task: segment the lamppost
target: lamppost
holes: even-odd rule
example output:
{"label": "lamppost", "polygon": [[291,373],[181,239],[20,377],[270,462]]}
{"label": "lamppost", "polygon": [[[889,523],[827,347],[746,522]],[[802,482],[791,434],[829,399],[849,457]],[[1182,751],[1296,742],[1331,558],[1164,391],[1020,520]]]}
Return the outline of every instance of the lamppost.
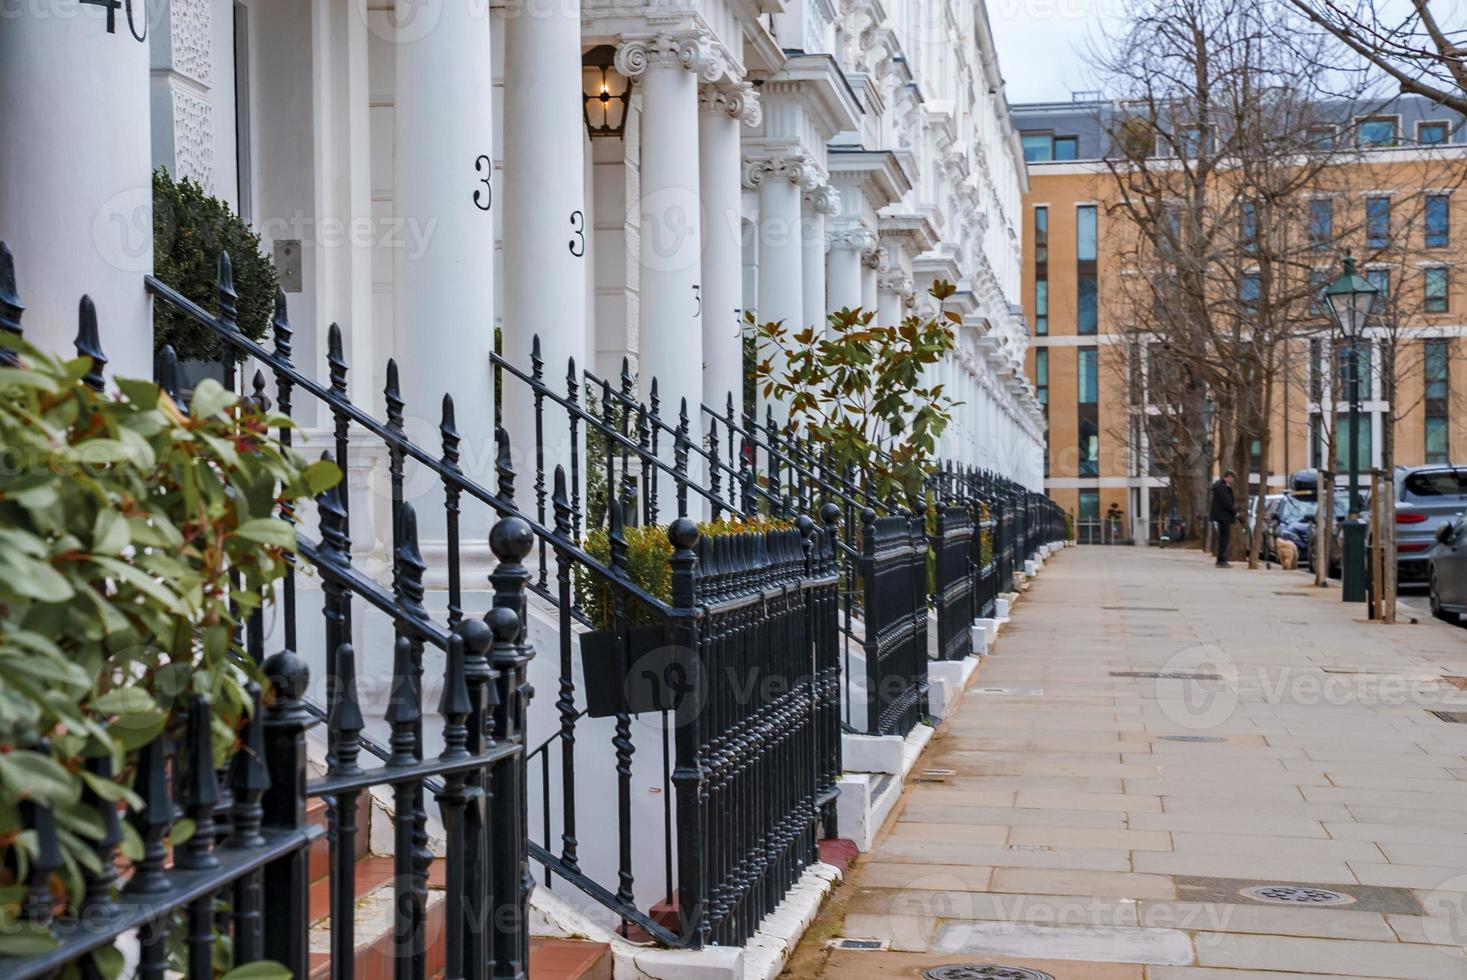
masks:
{"label": "lamppost", "polygon": [[[1365,322],[1379,294],[1378,288],[1358,274],[1353,256],[1347,251],[1343,262],[1344,274],[1322,291],[1323,298],[1347,345],[1349,412],[1349,501],[1347,517],[1343,529],[1343,544],[1341,557],[1342,601],[1362,603],[1365,599],[1365,524],[1361,517],[1362,507],[1359,490],[1359,426],[1360,390],[1359,349],[1363,339]],[[1332,502],[1321,501],[1321,506],[1333,506]]]}

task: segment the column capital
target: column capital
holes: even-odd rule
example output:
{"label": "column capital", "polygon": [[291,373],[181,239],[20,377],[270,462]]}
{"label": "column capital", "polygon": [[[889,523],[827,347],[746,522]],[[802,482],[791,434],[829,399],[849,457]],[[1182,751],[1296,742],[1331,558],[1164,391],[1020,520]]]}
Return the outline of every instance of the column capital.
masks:
{"label": "column capital", "polygon": [[757,127],[762,121],[762,105],[753,84],[748,81],[724,86],[709,84],[699,88],[699,111],[710,113],[724,113],[751,128]]}
{"label": "column capital", "polygon": [[818,168],[802,153],[792,153],[782,156],[745,160],[743,168],[743,185],[749,189],[755,189],[767,179],[783,180],[812,190],[820,185],[822,177]]}
{"label": "column capital", "polygon": [[903,274],[899,271],[885,273],[877,278],[878,290],[897,293],[905,300],[913,294],[915,286],[912,278]]}
{"label": "column capital", "polygon": [[693,72],[707,82],[715,82],[726,74],[726,65],[723,57],[714,43],[710,31],[696,30],[660,33],[653,35],[623,35],[613,60],[616,70],[629,78],[641,77],[650,67],[674,67]]}
{"label": "column capital", "polygon": [[809,192],[810,205],[815,212],[830,217],[839,216],[841,209],[841,196],[839,190],[827,183],[822,183]]}
{"label": "column capital", "polygon": [[861,224],[828,230],[826,236],[827,247],[831,249],[846,249],[866,254],[873,252],[877,247],[877,236]]}

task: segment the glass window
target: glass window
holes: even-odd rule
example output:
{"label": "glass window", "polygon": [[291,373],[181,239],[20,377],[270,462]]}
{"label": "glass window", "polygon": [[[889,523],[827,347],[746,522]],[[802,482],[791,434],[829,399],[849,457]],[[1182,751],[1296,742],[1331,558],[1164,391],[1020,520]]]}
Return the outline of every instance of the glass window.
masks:
{"label": "glass window", "polygon": [[1025,162],[1042,162],[1054,159],[1053,148],[1053,138],[1051,134],[1045,133],[1041,134],[1022,134],[1021,141]]}
{"label": "glass window", "polygon": [[[1358,360],[1358,374],[1361,398],[1365,399],[1370,397],[1372,369],[1372,349],[1369,340],[1359,342],[1356,346],[1359,353]],[[1340,341],[1335,348],[1337,367],[1336,381],[1338,398],[1347,398],[1349,394],[1350,372],[1349,344]]]}
{"label": "glass window", "polygon": [[1203,147],[1204,136],[1200,127],[1188,127],[1181,131],[1178,137],[1179,150],[1182,155],[1188,158],[1196,158]]}
{"label": "glass window", "polygon": [[1254,272],[1243,276],[1239,282],[1239,301],[1246,309],[1256,310],[1261,299],[1262,288],[1261,283],[1261,277]]}
{"label": "glass window", "polygon": [[1428,415],[1425,420],[1425,462],[1429,464],[1444,464],[1449,462],[1448,439],[1448,418],[1444,415]]}
{"label": "glass window", "polygon": [[1335,130],[1333,126],[1315,126],[1309,128],[1307,132],[1309,142],[1316,148],[1323,150],[1329,150],[1334,148],[1335,140]]}
{"label": "glass window", "polygon": [[1079,495],[1079,520],[1099,520],[1099,490],[1080,490]]}
{"label": "glass window", "polygon": [[1251,253],[1257,250],[1259,230],[1257,205],[1251,201],[1244,201],[1241,206],[1240,213],[1240,238],[1244,251]]}
{"label": "glass window", "polygon": [[1049,284],[1047,279],[1038,279],[1035,283],[1035,331],[1037,335],[1048,335],[1048,319],[1049,307],[1048,288]]}
{"label": "glass window", "polygon": [[1078,403],[1083,404],[1096,404],[1098,400],[1098,349],[1093,347],[1078,348]]}
{"label": "glass window", "polygon": [[1357,134],[1358,144],[1363,147],[1373,147],[1394,146],[1397,140],[1396,120],[1392,118],[1374,118],[1360,121],[1357,125]]}
{"label": "glass window", "polygon": [[[1336,421],[1336,466],[1342,472],[1350,467],[1351,430],[1348,413],[1338,413]],[[1358,417],[1359,447],[1356,453],[1356,468],[1361,471],[1368,470],[1371,465],[1371,444],[1372,434],[1371,413],[1361,412]]]}
{"label": "glass window", "polygon": [[1034,218],[1035,250],[1035,259],[1037,263],[1048,263],[1048,208],[1044,206],[1035,207]]}
{"label": "glass window", "polygon": [[1447,142],[1449,130],[1446,121],[1423,121],[1418,124],[1418,143],[1425,145],[1443,144]]}
{"label": "glass window", "polygon": [[1330,284],[1330,274],[1324,270],[1310,270],[1309,275],[1310,311],[1311,315],[1322,316],[1328,316],[1329,312],[1323,297],[1323,290]]}
{"label": "glass window", "polygon": [[1309,234],[1311,247],[1316,250],[1325,250],[1329,248],[1333,238],[1333,200],[1326,198],[1316,198],[1309,201]]}
{"label": "glass window", "polygon": [[1391,201],[1387,196],[1369,197],[1366,202],[1366,224],[1367,244],[1374,248],[1384,248],[1390,243],[1390,229]]}
{"label": "glass window", "polygon": [[1376,267],[1365,270],[1365,278],[1379,291],[1372,305],[1372,314],[1381,315],[1389,308],[1391,283],[1390,269]]}
{"label": "glass window", "polygon": [[1322,397],[1322,343],[1318,338],[1309,340],[1309,386],[1310,398],[1315,401],[1319,401]]}
{"label": "glass window", "polygon": [[1098,423],[1093,419],[1082,417],[1079,422],[1080,477],[1099,477],[1099,446]]}
{"label": "glass window", "polygon": [[1077,207],[1077,260],[1082,261],[1095,261],[1097,256],[1097,208],[1091,205]]}
{"label": "glass window", "polygon": [[1049,352],[1047,348],[1041,348],[1036,351],[1036,358],[1035,363],[1037,400],[1043,405],[1048,405],[1049,365]]}
{"label": "glass window", "polygon": [[1437,194],[1427,196],[1425,203],[1425,245],[1429,248],[1446,247],[1449,243],[1449,196]]}
{"label": "glass window", "polygon": [[1082,335],[1092,335],[1098,332],[1098,288],[1096,276],[1092,274],[1082,274],[1077,277],[1077,332]]}
{"label": "glass window", "polygon": [[1425,397],[1429,400],[1445,400],[1449,394],[1449,341],[1445,339],[1428,339],[1424,341],[1424,371],[1426,384]]}
{"label": "glass window", "polygon": [[1467,470],[1443,469],[1410,472],[1403,482],[1403,499],[1408,502],[1426,499],[1454,498],[1459,499],[1467,498]]}
{"label": "glass window", "polygon": [[1074,136],[1056,136],[1053,141],[1053,159],[1060,161],[1067,161],[1076,160],[1078,156],[1078,139]]}
{"label": "glass window", "polygon": [[1449,273],[1447,267],[1432,267],[1424,270],[1424,307],[1427,312],[1438,313],[1447,312],[1449,307]]}

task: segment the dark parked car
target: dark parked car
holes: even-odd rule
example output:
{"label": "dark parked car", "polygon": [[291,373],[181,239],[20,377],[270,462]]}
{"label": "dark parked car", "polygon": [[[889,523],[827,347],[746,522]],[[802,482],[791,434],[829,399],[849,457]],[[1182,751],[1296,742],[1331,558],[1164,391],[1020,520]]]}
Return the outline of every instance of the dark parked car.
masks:
{"label": "dark parked car", "polygon": [[[1338,577],[1340,573],[1340,555],[1342,547],[1344,521],[1349,509],[1348,491],[1336,491],[1334,502],[1334,514],[1333,541],[1330,548],[1328,575],[1332,577]],[[1317,540],[1318,536],[1317,507],[1316,513],[1310,522],[1307,537],[1307,563],[1310,571],[1315,571],[1315,560],[1318,553]],[[1362,492],[1362,513],[1368,513],[1368,496]]]}
{"label": "dark parked car", "polygon": [[1292,542],[1297,546],[1299,563],[1302,568],[1308,563],[1310,536],[1313,524],[1316,504],[1313,500],[1301,499],[1291,494],[1273,494],[1265,500],[1265,537],[1267,557],[1278,561],[1277,542],[1281,537]]}
{"label": "dark parked car", "polygon": [[1436,617],[1455,619],[1467,611],[1467,514],[1459,514],[1453,521],[1443,522],[1438,525],[1434,545],[1426,560],[1431,610]]}
{"label": "dark parked car", "polygon": [[1467,468],[1448,465],[1398,467],[1396,471],[1397,499],[1395,517],[1398,581],[1403,583],[1428,581],[1428,557],[1436,543],[1438,530],[1444,522],[1454,522],[1467,505]]}

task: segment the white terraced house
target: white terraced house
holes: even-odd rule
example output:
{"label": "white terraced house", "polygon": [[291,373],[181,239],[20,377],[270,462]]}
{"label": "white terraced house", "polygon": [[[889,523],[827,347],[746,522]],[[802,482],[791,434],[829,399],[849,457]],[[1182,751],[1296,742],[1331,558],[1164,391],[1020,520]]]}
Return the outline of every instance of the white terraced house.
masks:
{"label": "white terraced house", "polygon": [[[1019,298],[1025,158],[1009,113],[985,4],[929,0],[691,0],[653,4],[565,0],[20,0],[0,16],[0,326],[44,351],[103,350],[108,376],[150,378],[179,389],[209,375],[294,417],[293,448],[336,457],[345,480],[299,512],[301,564],[238,641],[267,673],[260,751],[278,773],[299,747],[310,780],[294,818],[287,798],[220,771],[222,802],[174,786],[192,820],[212,806],[235,905],[239,955],[286,960],[295,972],[346,977],[373,957],[389,957],[401,976],[743,976],[772,975],[830,884],[816,840],[843,835],[864,848],[899,792],[918,721],[945,710],[972,670],[927,665],[968,659],[1003,620],[1011,589],[1063,535],[1062,520],[1042,499],[1045,414],[1022,370],[1029,332]],[[957,345],[925,374],[957,400],[924,501],[879,499],[821,460],[821,447],[779,436],[789,409],[756,391],[752,322],[822,327],[831,311],[862,307],[885,323],[953,312]],[[154,265],[154,233],[174,234],[173,215],[154,211],[157,168],[224,202],[258,234],[281,289],[272,328],[256,343],[235,331],[237,254],[220,272],[217,307],[192,306]],[[161,884],[98,937],[161,978],[164,912],[192,903],[191,954],[208,945],[208,910]],[[154,362],[155,319],[164,310],[240,355],[222,364]],[[672,585],[662,594],[630,574],[655,536]],[[694,522],[764,514],[776,522],[721,538]],[[240,859],[262,798],[269,864]],[[529,924],[474,921],[513,891]],[[139,881],[164,881],[163,851],[151,852]],[[633,692],[638,666],[651,663],[656,690]],[[166,786],[142,813],[172,818]],[[956,288],[941,302],[927,293],[937,279]],[[74,936],[54,957],[81,956]]]}

